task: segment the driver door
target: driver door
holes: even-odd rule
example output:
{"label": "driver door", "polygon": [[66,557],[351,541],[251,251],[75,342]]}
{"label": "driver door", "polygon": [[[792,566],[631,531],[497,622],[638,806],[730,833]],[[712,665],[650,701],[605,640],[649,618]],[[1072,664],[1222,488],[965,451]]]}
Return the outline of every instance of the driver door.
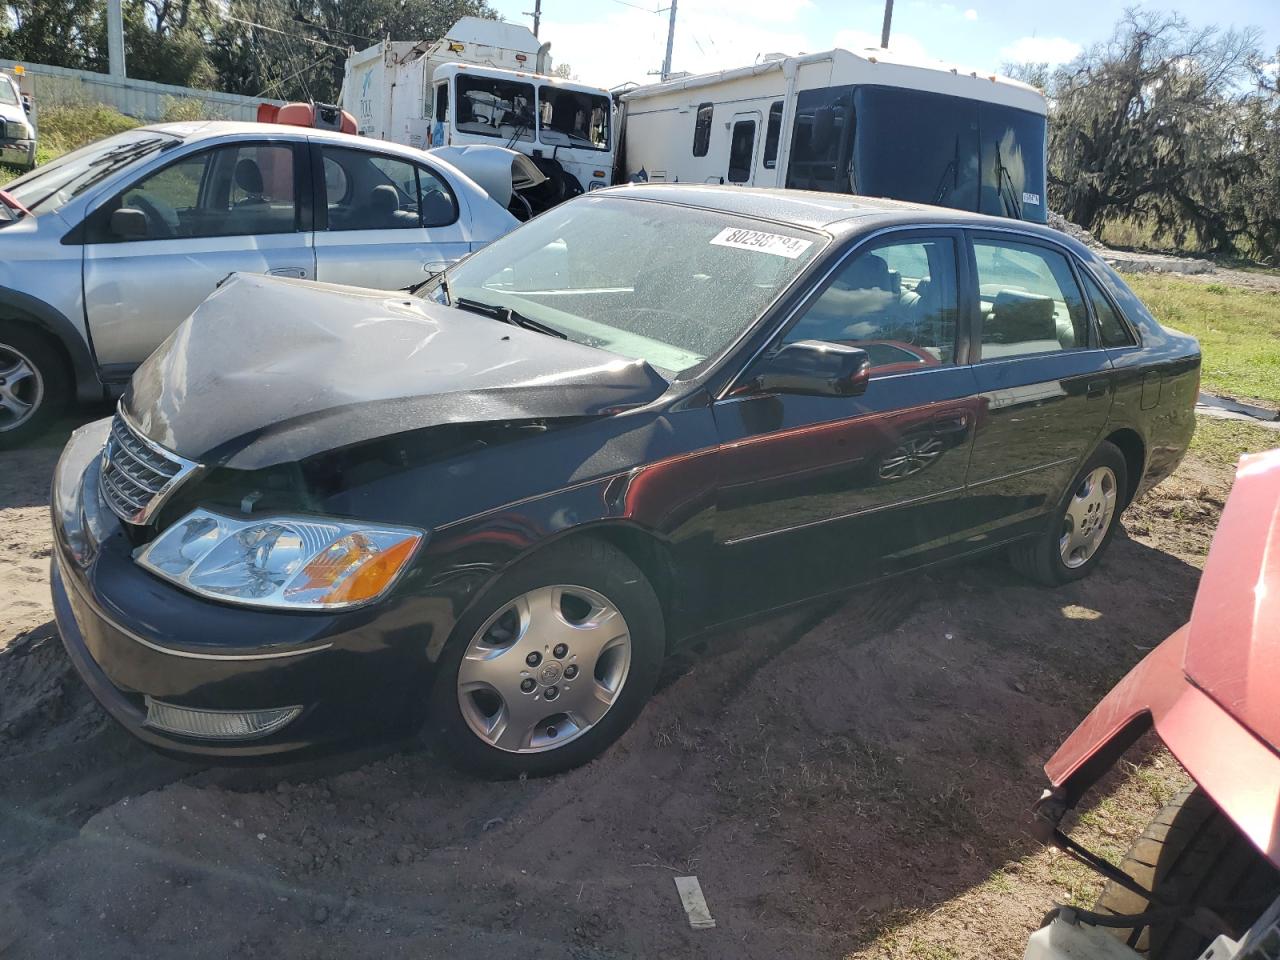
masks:
{"label": "driver door", "polygon": [[[772,347],[746,371],[738,387],[716,403],[714,412],[721,445],[721,482],[716,513],[716,539],[726,573],[722,597],[743,615],[830,591],[944,558],[964,525],[962,505],[968,460],[979,409],[976,384],[959,323],[962,284],[968,282],[963,242],[957,233],[911,231],[860,248],[818,288]],[[776,346],[801,340],[835,341],[861,347],[872,361],[871,380],[862,396],[830,396],[762,391],[751,385]]]}
{"label": "driver door", "polygon": [[[301,183],[305,151],[301,142],[263,140],[227,144],[183,156],[134,182],[94,211],[86,222],[83,277],[85,310],[98,362],[108,377],[117,370],[122,376],[146,358],[231,272],[245,272],[314,279],[315,260],[309,223],[304,223]],[[138,209],[146,216],[147,232],[143,238],[123,238],[112,234],[111,213],[120,208]]]}

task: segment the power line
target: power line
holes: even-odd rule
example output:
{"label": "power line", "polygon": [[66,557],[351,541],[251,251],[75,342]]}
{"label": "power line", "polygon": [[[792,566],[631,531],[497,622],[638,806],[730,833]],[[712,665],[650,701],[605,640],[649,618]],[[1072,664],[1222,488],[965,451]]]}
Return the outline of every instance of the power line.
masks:
{"label": "power line", "polygon": [[333,44],[314,38],[301,35],[244,19],[225,12],[222,16],[228,20],[266,31],[301,40],[315,45],[322,46],[347,53],[349,48]]}

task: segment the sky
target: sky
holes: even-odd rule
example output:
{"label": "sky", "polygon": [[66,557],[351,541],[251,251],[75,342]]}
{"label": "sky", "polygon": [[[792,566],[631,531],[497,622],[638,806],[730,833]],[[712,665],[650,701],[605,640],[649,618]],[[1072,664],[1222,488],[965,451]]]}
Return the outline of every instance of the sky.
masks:
{"label": "sky", "polygon": [[[930,0],[896,0],[890,47],[916,58],[939,59],[988,73],[1006,62],[1067,62],[1083,48],[1106,38],[1127,4],[1102,0],[962,0],[953,3]],[[672,70],[697,73],[752,64],[761,54],[813,52],[839,47],[854,49],[879,45],[883,0],[679,0]],[[665,51],[668,14],[657,9],[666,8],[670,0],[543,0],[541,38],[550,42],[553,62],[570,65],[575,79],[609,88],[625,82],[653,82]],[[1269,51],[1280,45],[1280,0],[1183,0],[1149,5],[1157,9],[1175,8],[1196,26],[1258,27]],[[530,25],[534,0],[489,0],[504,19]]]}

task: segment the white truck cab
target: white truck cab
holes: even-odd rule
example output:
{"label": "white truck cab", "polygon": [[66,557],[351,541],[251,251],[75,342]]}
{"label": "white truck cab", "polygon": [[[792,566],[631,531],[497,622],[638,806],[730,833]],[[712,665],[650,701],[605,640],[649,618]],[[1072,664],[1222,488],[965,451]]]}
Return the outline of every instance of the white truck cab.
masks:
{"label": "white truck cab", "polygon": [[881,48],[859,52],[836,50],[799,56],[770,55],[752,66],[671,80],[630,90],[621,96],[619,168],[627,179],[799,188],[893,198],[1041,222],[1046,221],[1046,102],[1039,90],[1014,80],[936,63],[916,63]]}
{"label": "white truck cab", "polygon": [[614,153],[612,149],[613,117],[612,101],[607,91],[548,76],[453,63],[438,66],[433,77],[433,124],[431,138],[432,145],[498,144],[531,156],[553,180],[559,170],[563,194],[558,200],[611,184]]}

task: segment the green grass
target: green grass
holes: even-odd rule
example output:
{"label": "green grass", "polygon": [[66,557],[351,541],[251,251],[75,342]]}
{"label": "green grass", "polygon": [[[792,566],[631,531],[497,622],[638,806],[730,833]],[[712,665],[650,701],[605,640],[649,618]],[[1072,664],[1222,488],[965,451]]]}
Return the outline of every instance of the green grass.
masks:
{"label": "green grass", "polygon": [[1197,427],[1190,446],[1190,451],[1208,461],[1233,468],[1243,454],[1259,452],[1280,447],[1280,431],[1269,429],[1247,422],[1200,415],[1197,419]]}
{"label": "green grass", "polygon": [[1203,350],[1202,385],[1208,392],[1240,399],[1256,400],[1280,408],[1280,293],[1256,291],[1219,284],[1207,284],[1164,276],[1133,275],[1124,278],[1161,323],[1196,336]]}

